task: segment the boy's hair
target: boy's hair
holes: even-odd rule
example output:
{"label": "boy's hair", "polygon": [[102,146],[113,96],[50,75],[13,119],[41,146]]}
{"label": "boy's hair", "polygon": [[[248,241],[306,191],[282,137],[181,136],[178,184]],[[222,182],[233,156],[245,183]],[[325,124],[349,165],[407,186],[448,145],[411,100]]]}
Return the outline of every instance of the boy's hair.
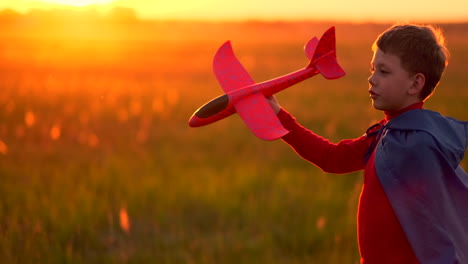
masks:
{"label": "boy's hair", "polygon": [[445,45],[445,39],[440,29],[432,26],[422,26],[410,24],[404,24],[400,25],[395,25],[391,27],[378,36],[372,47],[374,51],[378,48],[385,53],[389,53],[399,57],[403,68],[412,74],[421,73],[425,76],[425,83],[420,95],[421,100],[425,100],[431,95],[438,84],[448,62],[449,53]]}

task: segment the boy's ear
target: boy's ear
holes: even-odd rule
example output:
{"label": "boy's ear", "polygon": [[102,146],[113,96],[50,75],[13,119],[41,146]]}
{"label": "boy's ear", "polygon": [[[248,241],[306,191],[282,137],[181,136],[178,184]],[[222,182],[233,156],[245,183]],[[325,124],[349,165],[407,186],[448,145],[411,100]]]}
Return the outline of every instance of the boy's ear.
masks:
{"label": "boy's ear", "polygon": [[421,92],[425,84],[425,78],[424,74],[420,73],[416,73],[413,77],[413,82],[408,92],[409,92],[410,95],[419,95]]}

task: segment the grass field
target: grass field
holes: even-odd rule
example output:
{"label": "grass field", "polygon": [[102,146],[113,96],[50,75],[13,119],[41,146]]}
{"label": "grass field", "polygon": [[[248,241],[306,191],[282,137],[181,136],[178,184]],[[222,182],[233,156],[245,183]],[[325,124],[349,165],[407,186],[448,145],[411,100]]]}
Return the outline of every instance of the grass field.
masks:
{"label": "grass field", "polygon": [[[307,61],[302,49],[305,42],[314,35],[320,36],[332,23],[297,22],[193,23],[171,22],[75,22],[33,21],[3,21],[0,30],[0,228],[0,262],[6,263],[355,263],[359,261],[356,237],[356,209],[362,181],[362,173],[343,175],[326,174],[300,158],[282,141],[264,142],[254,137],[237,116],[197,129],[189,128],[187,122],[194,109],[222,92],[211,70],[212,55],[224,41],[230,39],[238,57],[256,81],[262,81],[294,71],[306,65]],[[360,136],[374,122],[382,118],[382,113],[372,110],[367,91],[367,81],[372,41],[388,25],[368,24],[336,24],[339,61],[348,75],[333,82],[317,76],[279,94],[280,103],[298,118],[302,124],[333,141]],[[441,25],[447,36],[452,59],[436,94],[426,103],[426,107],[463,120],[468,120],[468,25]],[[462,165],[468,169],[466,158]]]}

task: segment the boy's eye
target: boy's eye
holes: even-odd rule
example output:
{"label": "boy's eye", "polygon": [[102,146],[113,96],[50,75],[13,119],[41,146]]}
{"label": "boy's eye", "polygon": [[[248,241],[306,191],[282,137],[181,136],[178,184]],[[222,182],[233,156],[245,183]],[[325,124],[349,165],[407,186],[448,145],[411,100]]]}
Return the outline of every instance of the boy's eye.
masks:
{"label": "boy's eye", "polygon": [[[390,73],[390,72],[384,69],[377,69],[377,71],[381,74],[386,74]],[[371,67],[369,70],[372,74],[376,71],[375,68]]]}

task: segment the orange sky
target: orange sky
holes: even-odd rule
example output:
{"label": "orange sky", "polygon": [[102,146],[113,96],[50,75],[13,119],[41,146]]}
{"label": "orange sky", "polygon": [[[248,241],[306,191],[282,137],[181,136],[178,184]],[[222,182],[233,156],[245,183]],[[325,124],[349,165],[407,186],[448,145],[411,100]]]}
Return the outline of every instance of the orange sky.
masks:
{"label": "orange sky", "polygon": [[466,0],[449,0],[439,1],[417,0],[398,0],[384,1],[356,0],[352,1],[346,0],[290,0],[286,1],[281,0],[170,0],[0,0],[0,8],[11,8],[23,13],[32,8],[46,8],[57,7],[57,3],[61,3],[67,6],[86,6],[87,4],[98,3],[96,9],[105,10],[113,6],[122,6],[134,8],[139,16],[145,18],[168,19],[193,19],[226,20],[261,19],[271,20],[298,19],[329,19],[333,20],[363,22],[370,21],[385,22],[408,21],[429,21],[433,22],[454,21],[468,21],[468,5]]}

